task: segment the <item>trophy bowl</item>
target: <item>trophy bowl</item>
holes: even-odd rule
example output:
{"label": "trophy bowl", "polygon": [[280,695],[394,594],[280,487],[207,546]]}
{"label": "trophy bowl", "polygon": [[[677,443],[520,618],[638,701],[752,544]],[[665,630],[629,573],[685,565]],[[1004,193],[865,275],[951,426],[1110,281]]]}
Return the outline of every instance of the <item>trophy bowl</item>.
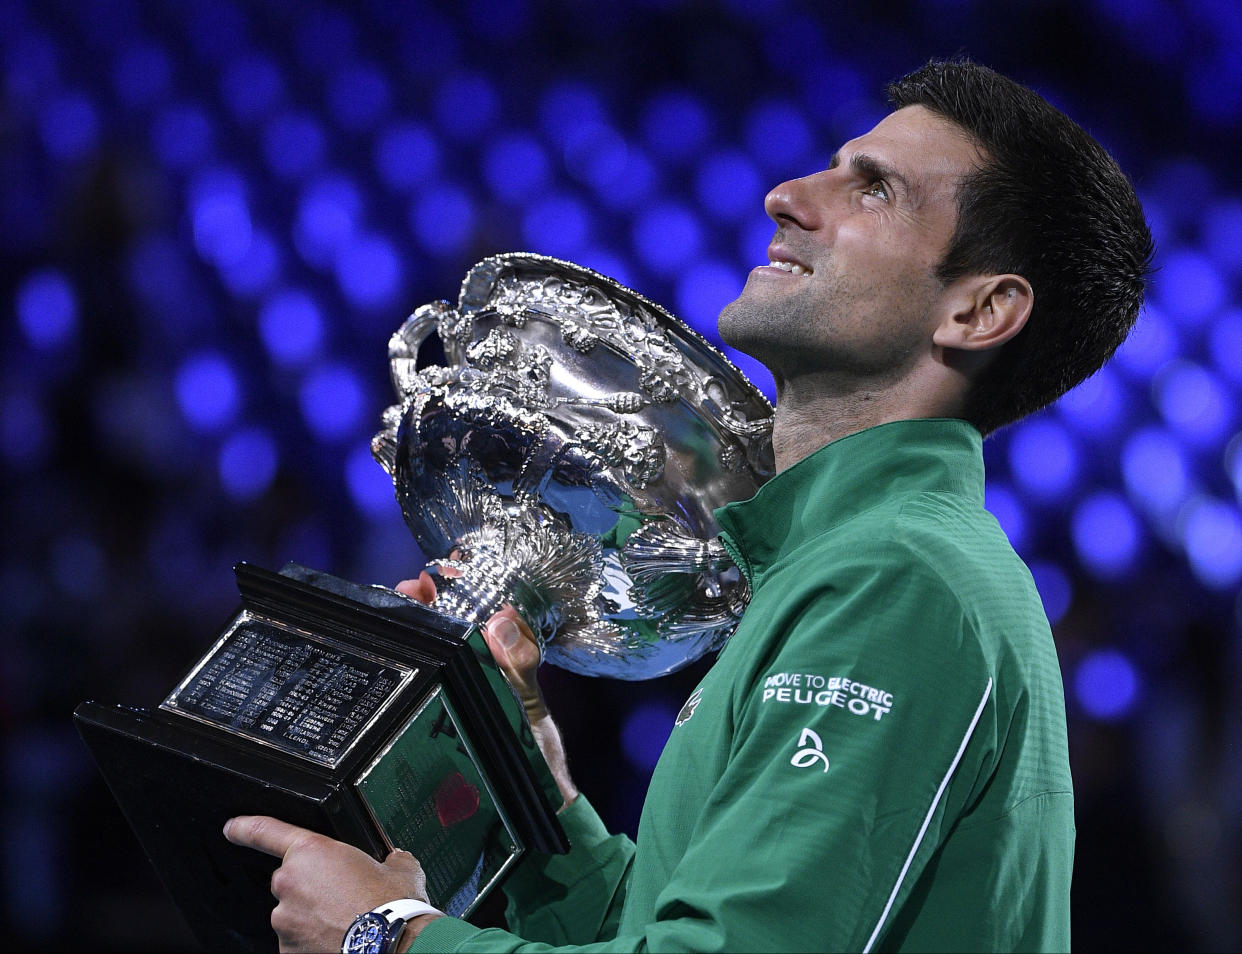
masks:
{"label": "trophy bowl", "polygon": [[[392,478],[405,521],[430,562],[441,569],[435,610],[478,624],[508,602],[533,628],[546,661],[574,672],[634,680],[671,673],[721,645],[733,631],[749,597],[748,585],[719,541],[714,508],[751,496],[773,472],[771,404],[720,351],[662,308],[613,280],[575,264],[536,254],[510,253],[485,259],[467,273],[455,308],[444,300],[419,307],[389,341],[390,372],[399,401],[384,412],[382,429],[371,442],[374,455]],[[435,331],[443,345],[446,364],[418,367],[419,347]]]}

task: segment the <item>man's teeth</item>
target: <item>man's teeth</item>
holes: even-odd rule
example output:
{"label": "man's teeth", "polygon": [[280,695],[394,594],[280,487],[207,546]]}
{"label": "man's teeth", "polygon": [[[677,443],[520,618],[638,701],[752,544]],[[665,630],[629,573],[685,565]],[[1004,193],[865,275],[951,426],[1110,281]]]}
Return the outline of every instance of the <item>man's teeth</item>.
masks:
{"label": "man's teeth", "polygon": [[799,264],[776,260],[773,260],[768,264],[772,267],[789,272],[798,276],[811,274],[811,269],[805,267]]}

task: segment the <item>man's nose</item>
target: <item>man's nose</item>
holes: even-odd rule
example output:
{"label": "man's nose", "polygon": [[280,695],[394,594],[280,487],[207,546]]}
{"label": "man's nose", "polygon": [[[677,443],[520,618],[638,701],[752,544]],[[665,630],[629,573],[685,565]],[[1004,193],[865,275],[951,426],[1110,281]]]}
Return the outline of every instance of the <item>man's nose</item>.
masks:
{"label": "man's nose", "polygon": [[821,226],[823,213],[822,202],[815,202],[816,185],[821,185],[817,174],[785,181],[773,188],[765,197],[764,206],[766,214],[779,225],[791,224],[805,230],[813,230]]}

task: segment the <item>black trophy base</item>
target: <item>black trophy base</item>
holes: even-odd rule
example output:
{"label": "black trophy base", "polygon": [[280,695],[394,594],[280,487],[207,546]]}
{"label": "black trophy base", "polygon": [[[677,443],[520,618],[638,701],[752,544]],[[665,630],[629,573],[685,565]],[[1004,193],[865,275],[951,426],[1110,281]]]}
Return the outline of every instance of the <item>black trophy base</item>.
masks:
{"label": "black trophy base", "polygon": [[279,860],[226,842],[222,830],[226,819],[243,814],[270,815],[354,845],[380,859],[396,846],[411,851],[425,867],[431,903],[451,914],[466,917],[529,851],[564,851],[568,846],[554,814],[555,788],[512,694],[475,629],[378,587],[362,587],[300,567],[288,566],[280,575],[241,563],[236,569],[243,605],[206,654],[156,710],[85,702],[74,713],[75,722],[123,812],[176,905],[205,950],[275,951],[270,880]]}
{"label": "black trophy base", "polygon": [[333,805],[335,792],[330,784],[302,777],[273,778],[272,766],[199,736],[190,747],[182,731],[166,714],[86,702],[75,710],[76,724],[142,846],[199,942],[209,951],[273,951],[278,943],[269,923],[273,903],[269,881],[280,860],[227,842],[221,833],[226,820],[239,814],[266,814],[332,836],[379,855],[382,845],[366,827],[354,824]]}

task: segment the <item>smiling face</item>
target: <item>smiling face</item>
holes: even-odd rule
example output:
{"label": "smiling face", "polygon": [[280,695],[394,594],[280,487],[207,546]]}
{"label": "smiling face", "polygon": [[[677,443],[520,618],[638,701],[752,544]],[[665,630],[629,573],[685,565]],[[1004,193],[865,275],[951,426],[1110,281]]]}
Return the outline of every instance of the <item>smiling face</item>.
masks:
{"label": "smiling face", "polygon": [[933,354],[932,332],[943,316],[945,290],[933,273],[947,247],[957,221],[956,188],[962,177],[980,166],[981,155],[963,130],[924,107],[912,106],[893,112],[868,133],[843,145],[826,170],[776,186],[765,199],[765,210],[778,226],[768,252],[770,263],[753,269],[740,296],[720,313],[719,330],[725,341],[763,362],[773,373],[782,399],[800,380],[815,380],[816,387],[847,391],[882,389],[903,378]]}

